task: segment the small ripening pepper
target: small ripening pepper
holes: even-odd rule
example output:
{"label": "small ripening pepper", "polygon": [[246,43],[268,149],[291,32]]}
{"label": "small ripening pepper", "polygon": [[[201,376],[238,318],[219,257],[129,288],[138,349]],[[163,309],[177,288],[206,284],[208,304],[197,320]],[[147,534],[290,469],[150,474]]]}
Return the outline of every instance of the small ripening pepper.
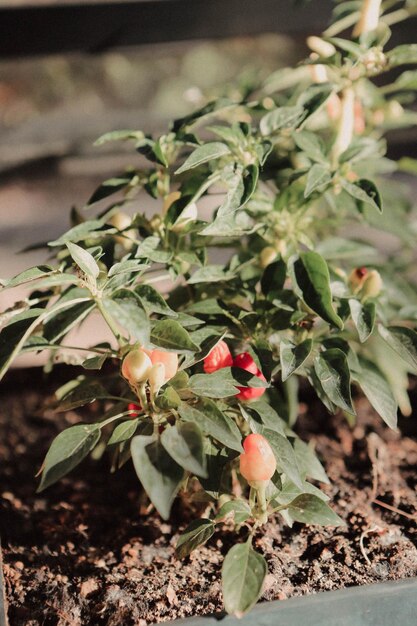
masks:
{"label": "small ripening pepper", "polygon": [[[264,376],[249,353],[245,352],[237,355],[233,361],[233,366],[238,367],[256,376],[265,382],[266,380]],[[263,395],[266,389],[262,387],[253,388],[249,387],[238,387],[240,393],[236,395],[237,399],[246,401],[259,398]]]}
{"label": "small ripening pepper", "polygon": [[139,416],[140,412],[142,411],[142,407],[138,404],[133,402],[129,402],[127,409],[131,412],[130,415],[130,419],[134,419]]}
{"label": "small ripening pepper", "polygon": [[174,377],[177,372],[178,368],[178,357],[177,353],[164,351],[157,349],[150,350],[144,349],[144,351],[148,356],[150,360],[152,365],[162,364],[164,367],[165,376],[164,383]]}
{"label": "small ripening pepper", "polygon": [[243,443],[244,452],[240,456],[240,472],[245,479],[251,484],[261,481],[269,481],[275,472],[276,468],[276,460],[273,452],[268,442],[264,436],[260,434],[250,434],[245,439]]}
{"label": "small ripening pepper", "polygon": [[204,369],[205,373],[209,374],[214,372],[225,367],[232,366],[233,362],[233,358],[227,345],[225,341],[221,340],[216,345],[211,351],[204,359]]}

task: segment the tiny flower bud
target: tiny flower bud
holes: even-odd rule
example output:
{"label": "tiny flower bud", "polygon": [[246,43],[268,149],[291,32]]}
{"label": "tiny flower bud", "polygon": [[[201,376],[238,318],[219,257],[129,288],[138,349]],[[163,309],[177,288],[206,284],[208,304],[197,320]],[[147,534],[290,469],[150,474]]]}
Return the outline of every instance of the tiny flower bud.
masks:
{"label": "tiny flower bud", "polygon": [[[238,367],[253,374],[264,381],[267,381],[248,352],[237,355],[233,361],[233,366]],[[238,387],[240,393],[236,395],[237,399],[246,401],[258,398],[262,396],[266,390],[264,387],[258,387],[254,388],[248,387]]]}
{"label": "tiny flower bud", "polygon": [[225,367],[232,366],[233,362],[233,358],[227,345],[225,341],[221,340],[216,345],[211,351],[205,358],[203,367],[205,372],[209,374],[214,372]]}
{"label": "tiny flower bud", "polygon": [[354,293],[356,293],[360,290],[367,275],[369,271],[365,267],[356,268],[350,272],[348,279],[348,283]]}
{"label": "tiny flower bud", "polygon": [[316,53],[322,57],[329,57],[333,56],[336,52],[336,48],[331,43],[326,41],[319,37],[315,36],[311,36],[307,38],[307,44],[312,51]]}
{"label": "tiny flower bud", "polygon": [[132,222],[131,217],[127,214],[123,212],[117,212],[110,218],[108,223],[112,225],[118,230],[123,232],[122,234],[114,236],[115,241],[121,245],[126,251],[130,250],[134,244],[134,241],[137,237],[137,233],[136,229],[132,229],[126,230],[130,226]]}
{"label": "tiny flower bud", "polygon": [[377,297],[380,293],[383,285],[382,278],[377,270],[371,270],[366,276],[363,282],[360,292],[361,295],[366,298],[373,298]]}
{"label": "tiny flower bud", "polygon": [[165,365],[159,361],[150,368],[148,379],[151,391],[155,395],[158,393],[163,384],[165,383],[166,379]]}
{"label": "tiny flower bud", "polygon": [[178,357],[177,353],[164,351],[159,349],[149,350],[144,349],[144,351],[149,357],[151,361],[152,365],[163,364],[164,366],[165,379],[163,384],[169,380],[174,377],[177,372],[178,368]]}
{"label": "tiny flower bud", "polygon": [[245,479],[251,483],[255,483],[259,481],[267,481],[271,479],[276,469],[276,460],[272,450],[267,440],[261,434],[251,434],[245,438],[243,445],[244,451],[240,456],[240,472]]}
{"label": "tiny flower bud", "polygon": [[121,370],[123,377],[127,379],[132,385],[146,381],[152,366],[152,362],[148,355],[141,349],[134,349],[127,354],[123,361]]}
{"label": "tiny flower bud", "polygon": [[265,246],[267,247],[263,248],[260,254],[260,264],[261,268],[265,268],[269,265],[276,259],[277,255],[277,251],[271,246]]}

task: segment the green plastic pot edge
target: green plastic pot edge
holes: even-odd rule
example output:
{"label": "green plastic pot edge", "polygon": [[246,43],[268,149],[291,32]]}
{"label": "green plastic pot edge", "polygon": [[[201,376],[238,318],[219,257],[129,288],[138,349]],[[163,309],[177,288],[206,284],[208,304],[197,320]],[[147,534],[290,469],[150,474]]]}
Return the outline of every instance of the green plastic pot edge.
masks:
{"label": "green plastic pot edge", "polygon": [[8,620],[7,618],[6,607],[5,588],[3,574],[3,562],[2,557],[1,542],[0,545],[0,626],[8,626]]}
{"label": "green plastic pot edge", "polygon": [[241,620],[233,616],[222,617],[195,617],[165,622],[165,625],[186,626],[350,626],[417,626],[417,577],[399,580],[319,593],[280,601],[265,602],[258,605]]}

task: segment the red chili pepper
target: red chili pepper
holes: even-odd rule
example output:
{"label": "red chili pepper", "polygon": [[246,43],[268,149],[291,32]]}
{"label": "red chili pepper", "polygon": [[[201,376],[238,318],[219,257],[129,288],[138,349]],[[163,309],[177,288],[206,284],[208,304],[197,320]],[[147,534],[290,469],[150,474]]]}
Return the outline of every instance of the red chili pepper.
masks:
{"label": "red chili pepper", "polygon": [[140,412],[142,411],[142,407],[138,404],[136,403],[130,402],[127,407],[128,411],[131,411],[130,415],[131,419],[134,419],[139,416]]}
{"label": "red chili pepper", "polygon": [[[265,382],[266,380],[264,376],[249,353],[245,352],[237,355],[233,361],[233,366],[238,367],[253,374]],[[266,389],[262,387],[253,388],[249,387],[238,387],[239,391],[237,395],[237,399],[246,401],[258,398],[262,396]]]}
{"label": "red chili pepper", "polygon": [[271,479],[276,469],[276,460],[273,452],[266,438],[260,434],[250,434],[245,439],[243,443],[244,452],[240,456],[240,472],[245,479],[251,483],[259,481],[267,481]]}
{"label": "red chili pepper", "polygon": [[233,362],[233,358],[227,345],[225,341],[221,340],[216,345],[211,351],[204,359],[204,371],[209,374],[214,372],[225,367],[232,366]]}

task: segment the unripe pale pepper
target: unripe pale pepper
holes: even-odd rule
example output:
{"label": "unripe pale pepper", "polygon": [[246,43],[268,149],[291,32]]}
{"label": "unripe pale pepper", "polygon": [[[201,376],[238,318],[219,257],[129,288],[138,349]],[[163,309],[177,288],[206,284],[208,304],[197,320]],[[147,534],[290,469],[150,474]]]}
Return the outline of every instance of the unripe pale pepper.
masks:
{"label": "unripe pale pepper", "polygon": [[148,355],[140,348],[131,351],[126,355],[123,361],[121,370],[123,377],[127,379],[132,386],[143,382],[147,380],[150,370],[152,366],[152,362]]}
{"label": "unripe pale pepper", "polygon": [[163,364],[165,369],[165,378],[163,384],[169,380],[174,377],[177,372],[178,368],[178,354],[174,352],[169,352],[157,349],[151,350],[143,349],[150,359],[152,365]]}

